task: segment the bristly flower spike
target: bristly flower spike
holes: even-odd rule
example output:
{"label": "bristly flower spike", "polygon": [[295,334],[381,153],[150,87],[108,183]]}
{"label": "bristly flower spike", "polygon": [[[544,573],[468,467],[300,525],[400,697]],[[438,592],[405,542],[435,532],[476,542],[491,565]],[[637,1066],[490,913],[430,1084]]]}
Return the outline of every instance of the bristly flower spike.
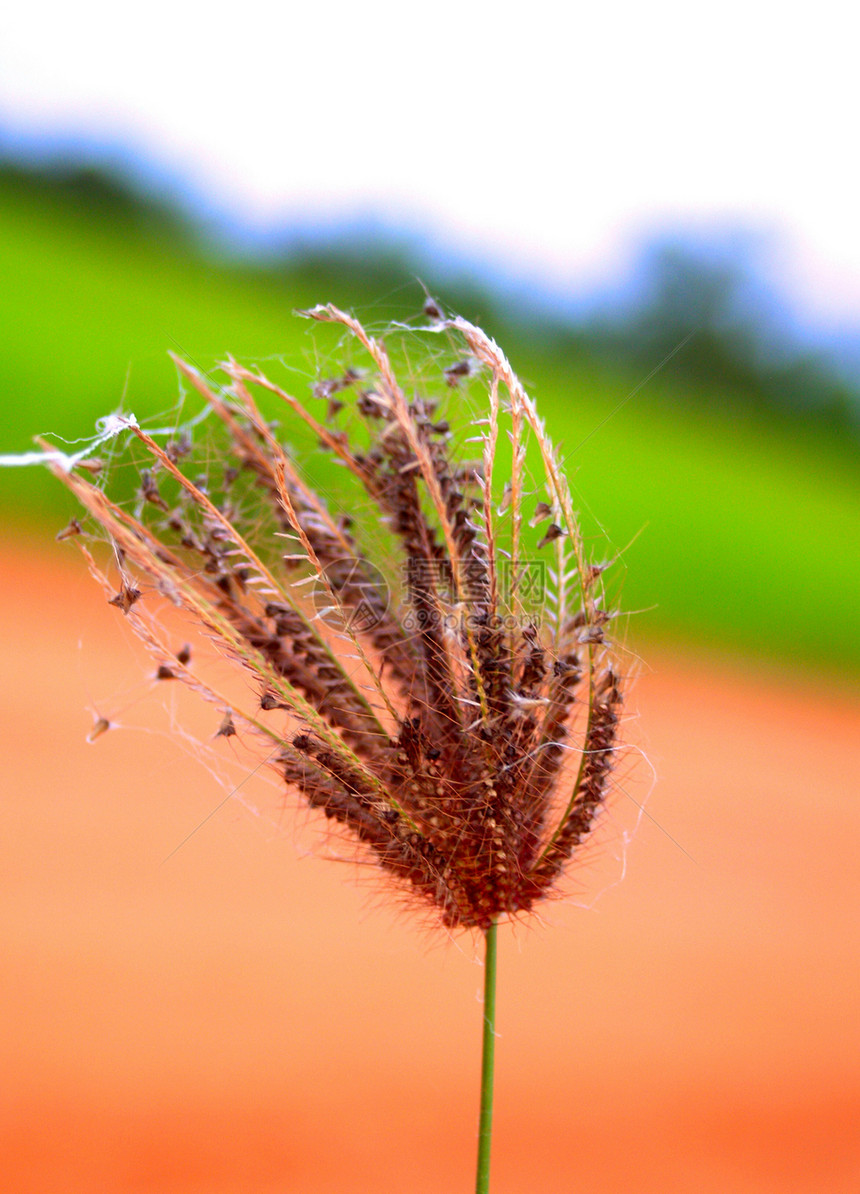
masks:
{"label": "bristly flower spike", "polygon": [[[480,460],[464,465],[451,450],[451,430],[428,395],[406,396],[386,350],[356,319],[329,304],[303,314],[343,326],[365,352],[370,364],[317,384],[314,393],[329,400],[328,421],[320,423],[301,401],[260,374],[229,360],[223,367],[228,384],[219,389],[182,360],[176,365],[221,422],[230,459],[223,490],[213,497],[194,477],[190,441],[181,452],[163,448],[131,419],[128,428],[149,453],[133,515],[78,471],[53,467],[111,539],[121,564],[120,583],[108,586],[111,599],[160,659],[160,674],[185,682],[221,709],[220,737],[248,727],[273,744],[282,778],[316,809],[351,832],[392,878],[438,912],[444,926],[487,929],[501,918],[524,913],[552,893],[607,793],[615,752],[623,683],[607,637],[600,567],[587,562],[564,471],[530,399],[498,346],[477,327],[432,305],[430,331],[447,333],[460,347],[438,377],[438,400],[453,405],[452,380],[484,385]],[[260,413],[253,390],[274,394],[351,476],[401,555],[399,603],[389,601],[382,562],[374,558],[362,530],[319,494]],[[260,704],[244,713],[195,675],[188,654],[172,655],[145,616],[148,591],[167,596],[252,677]],[[248,495],[269,512],[267,542],[253,538],[261,520]],[[344,407],[352,421],[350,435],[333,424]],[[542,538],[530,557],[526,546],[536,525]],[[235,502],[229,491],[241,475],[247,483]]]}

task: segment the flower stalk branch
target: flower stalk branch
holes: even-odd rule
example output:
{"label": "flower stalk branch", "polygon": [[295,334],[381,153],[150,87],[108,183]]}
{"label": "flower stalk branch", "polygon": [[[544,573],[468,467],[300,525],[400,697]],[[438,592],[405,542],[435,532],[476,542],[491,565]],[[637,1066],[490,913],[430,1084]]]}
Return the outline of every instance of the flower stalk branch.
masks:
{"label": "flower stalk branch", "polygon": [[481,1086],[476,1187],[476,1194],[488,1194],[489,1188],[494,1096],[496,1017],[496,991],[498,944],[498,924],[494,921],[485,931],[484,987]]}

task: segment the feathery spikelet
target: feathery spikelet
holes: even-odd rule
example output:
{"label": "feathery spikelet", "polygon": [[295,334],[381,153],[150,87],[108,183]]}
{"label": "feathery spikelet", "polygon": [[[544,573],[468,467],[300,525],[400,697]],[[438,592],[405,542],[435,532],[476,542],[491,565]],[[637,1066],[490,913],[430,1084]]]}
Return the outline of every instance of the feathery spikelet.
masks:
{"label": "feathery spikelet", "polygon": [[[221,709],[220,737],[248,730],[267,738],[284,781],[359,840],[386,872],[439,912],[444,925],[485,928],[503,916],[524,912],[553,891],[607,792],[616,746],[622,682],[607,639],[600,566],[586,561],[565,475],[532,402],[497,345],[477,327],[430,305],[424,313],[465,351],[438,373],[440,396],[476,376],[485,387],[479,462],[465,465],[452,454],[450,429],[427,396],[406,397],[385,348],[355,319],[330,305],[303,314],[343,326],[370,359],[367,373],[352,368],[313,389],[329,405],[325,422],[264,376],[229,360],[223,367],[228,383],[219,390],[182,360],[176,365],[220,421],[229,456],[223,484],[214,498],[186,464],[193,448],[187,435],[163,447],[132,421],[127,426],[152,458],[141,474],[137,515],[130,513],[79,471],[53,467],[108,535],[120,565],[120,586],[109,586],[110,598],[160,660],[159,676],[183,681]],[[359,530],[313,488],[256,406],[253,391],[274,393],[346,471],[394,542],[402,564],[399,600],[389,600],[388,583]],[[239,710],[195,672],[189,649],[172,655],[144,613],[153,589],[169,599],[252,678],[258,707]],[[527,470],[527,444],[533,444],[541,471],[537,493]],[[525,554],[531,525],[544,535],[532,559]],[[334,424],[346,407],[350,435]],[[534,600],[535,579],[552,584]],[[270,521],[261,542],[260,506]]]}

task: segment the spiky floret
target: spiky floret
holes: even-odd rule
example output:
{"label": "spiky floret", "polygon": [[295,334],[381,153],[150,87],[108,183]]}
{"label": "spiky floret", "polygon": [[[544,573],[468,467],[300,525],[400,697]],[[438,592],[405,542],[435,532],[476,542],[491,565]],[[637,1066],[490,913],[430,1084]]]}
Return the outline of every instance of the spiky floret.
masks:
{"label": "spiky floret", "polygon": [[[406,397],[382,342],[372,337],[356,319],[330,305],[303,314],[345,327],[370,360],[368,374],[351,369],[314,387],[330,408],[323,423],[289,392],[231,360],[222,365],[228,381],[219,389],[182,360],[177,367],[203,398],[226,434],[230,481],[241,475],[268,511],[272,532],[266,545],[252,540],[250,507],[225,495],[213,499],[188,468],[189,441],[164,446],[132,422],[129,427],[151,458],[141,477],[139,510],[131,514],[79,471],[55,470],[111,538],[121,570],[121,585],[109,600],[123,611],[169,672],[218,706],[231,735],[239,723],[270,740],[283,780],[363,843],[382,868],[439,911],[445,925],[485,928],[501,916],[526,911],[553,890],[607,792],[615,751],[622,685],[607,639],[601,568],[587,563],[565,473],[529,397],[495,342],[463,318],[444,319],[431,304],[432,328],[464,344],[469,355],[439,375],[449,387],[478,369],[485,384],[478,463],[464,465],[451,450],[451,429],[427,396]],[[377,519],[387,526],[402,564],[399,608],[389,601],[361,528],[316,491],[260,412],[253,390],[275,394],[351,475]],[[169,652],[141,611],[147,584],[171,600],[253,678],[259,708],[244,713]],[[535,607],[527,587],[549,555],[552,593]],[[345,405],[363,430],[360,444],[333,422]],[[528,525],[547,523],[538,555],[527,556]],[[285,536],[291,552],[272,563],[271,536]],[[527,475],[528,443],[536,449],[537,487]],[[159,486],[177,493],[171,507]],[[499,462],[510,441],[510,465]]]}

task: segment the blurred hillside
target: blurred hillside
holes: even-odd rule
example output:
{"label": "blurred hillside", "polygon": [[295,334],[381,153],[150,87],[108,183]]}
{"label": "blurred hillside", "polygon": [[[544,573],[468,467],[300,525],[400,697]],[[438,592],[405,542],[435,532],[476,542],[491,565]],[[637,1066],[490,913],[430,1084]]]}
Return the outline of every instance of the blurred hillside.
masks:
{"label": "blurred hillside", "polygon": [[[577,324],[538,305],[495,302],[470,279],[420,267],[421,279],[447,306],[481,322],[500,341],[539,402],[552,434],[564,447],[594,554],[604,559],[624,548],[622,589],[626,609],[648,611],[632,619],[631,638],[679,638],[786,665],[847,674],[860,664],[857,612],[860,600],[857,396],[827,361],[779,344],[755,325],[737,266],[699,262],[682,246],[668,244],[654,249],[651,278],[639,306],[611,308]],[[168,203],[129,188],[121,179],[89,170],[31,173],[7,165],[0,173],[0,360],[0,452],[25,452],[34,432],[73,439],[91,435],[97,418],[121,406],[141,418],[171,415],[180,391],[167,351],[177,351],[208,371],[229,352],[247,362],[289,362],[295,385],[311,385],[319,366],[312,330],[290,311],[325,300],[353,309],[375,327],[417,315],[424,297],[414,264],[395,242],[292,243],[289,256],[248,260],[202,241],[199,229]],[[67,495],[41,470],[0,470],[0,511],[20,533],[49,539],[71,514]]]}

